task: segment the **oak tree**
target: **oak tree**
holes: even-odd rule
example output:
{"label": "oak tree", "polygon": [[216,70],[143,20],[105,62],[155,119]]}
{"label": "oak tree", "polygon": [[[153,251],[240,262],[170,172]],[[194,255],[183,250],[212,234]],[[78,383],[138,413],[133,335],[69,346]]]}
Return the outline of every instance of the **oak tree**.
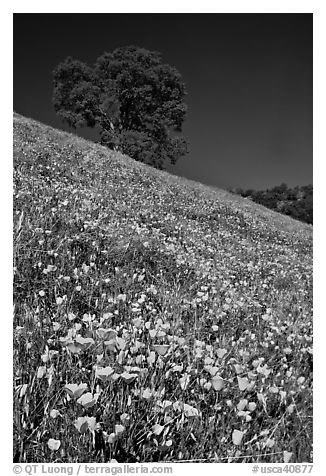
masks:
{"label": "oak tree", "polygon": [[167,161],[175,164],[178,159],[187,153],[187,142],[181,134],[187,108],[184,102],[186,89],[180,73],[173,67],[162,62],[160,53],[133,46],[116,48],[112,53],[105,53],[97,59],[93,67],[70,57],[58,65],[53,72],[54,87],[53,102],[56,113],[65,122],[72,127],[98,127],[101,143],[115,150],[119,150],[138,161],[144,162],[160,169],[164,168]]}

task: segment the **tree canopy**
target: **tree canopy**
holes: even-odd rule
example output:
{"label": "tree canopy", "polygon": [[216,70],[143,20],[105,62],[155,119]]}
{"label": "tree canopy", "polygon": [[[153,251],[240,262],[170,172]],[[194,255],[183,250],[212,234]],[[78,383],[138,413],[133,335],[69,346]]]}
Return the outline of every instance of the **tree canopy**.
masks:
{"label": "tree canopy", "polygon": [[144,162],[162,169],[168,160],[174,165],[178,159],[187,153],[187,142],[181,134],[187,108],[184,100],[186,89],[180,73],[173,67],[162,62],[160,53],[133,46],[116,48],[112,53],[105,53],[97,59],[93,67],[70,57],[58,64],[53,73],[54,86],[53,97],[54,108],[58,116],[71,127],[98,127],[101,143],[113,149],[121,151],[138,161]]}

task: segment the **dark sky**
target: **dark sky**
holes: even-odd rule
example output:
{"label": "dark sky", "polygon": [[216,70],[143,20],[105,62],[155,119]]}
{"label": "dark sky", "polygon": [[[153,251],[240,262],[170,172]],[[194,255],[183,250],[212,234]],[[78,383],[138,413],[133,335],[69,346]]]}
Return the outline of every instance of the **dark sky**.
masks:
{"label": "dark sky", "polygon": [[190,144],[190,154],[178,161],[175,167],[169,168],[173,173],[216,186],[264,189],[284,182],[291,186],[312,183],[312,55],[312,14],[102,14],[14,14],[14,111],[59,128],[66,128],[56,117],[52,105],[52,69],[68,55],[91,64],[105,51],[111,51],[119,46],[134,45],[162,52],[164,62],[176,67],[182,75],[187,87],[188,117],[182,129]]}

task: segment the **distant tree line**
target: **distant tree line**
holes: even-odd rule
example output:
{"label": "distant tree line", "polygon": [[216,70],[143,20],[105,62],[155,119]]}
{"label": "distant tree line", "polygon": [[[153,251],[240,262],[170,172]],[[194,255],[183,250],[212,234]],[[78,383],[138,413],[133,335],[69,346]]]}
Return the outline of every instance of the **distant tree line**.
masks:
{"label": "distant tree line", "polygon": [[238,194],[264,206],[289,216],[295,219],[311,224],[313,223],[313,185],[299,186],[290,189],[286,184],[282,183],[281,185],[262,191],[256,191],[251,189],[245,190],[239,188],[229,190],[234,193]]}

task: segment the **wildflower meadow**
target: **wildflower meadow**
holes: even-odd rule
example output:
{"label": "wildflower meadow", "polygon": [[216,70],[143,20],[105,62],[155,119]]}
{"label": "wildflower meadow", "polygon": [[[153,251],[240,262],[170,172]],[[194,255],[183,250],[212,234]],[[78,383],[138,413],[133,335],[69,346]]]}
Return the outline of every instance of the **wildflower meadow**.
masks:
{"label": "wildflower meadow", "polygon": [[239,463],[312,462],[312,226],[294,220],[235,195],[154,169],[104,147],[14,114],[14,325],[13,330],[14,378],[14,462],[220,462]]}

